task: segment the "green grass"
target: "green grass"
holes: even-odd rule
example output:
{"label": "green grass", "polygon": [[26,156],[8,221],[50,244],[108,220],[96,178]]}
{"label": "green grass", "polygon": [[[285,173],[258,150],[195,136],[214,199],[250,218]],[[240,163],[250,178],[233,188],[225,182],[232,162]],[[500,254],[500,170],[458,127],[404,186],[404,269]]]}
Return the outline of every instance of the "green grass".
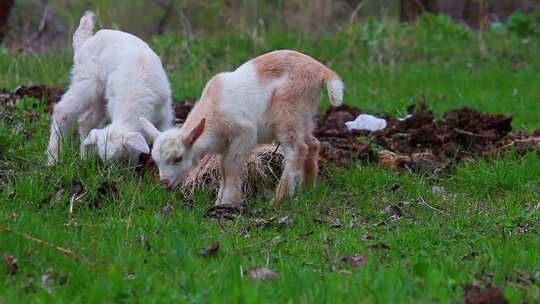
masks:
{"label": "green grass", "polygon": [[[435,177],[390,171],[371,164],[354,164],[344,169],[327,167],[323,181],[312,191],[303,191],[276,210],[269,209],[269,196],[261,195],[247,203],[255,214],[242,216],[238,221],[223,223],[202,216],[213,200],[200,190],[193,198],[183,198],[178,192],[166,193],[147,177],[120,164],[107,167],[79,159],[75,141],[59,164],[51,169],[44,165],[49,123],[40,101],[27,99],[11,112],[0,112],[0,225],[75,251],[77,259],[48,246],[29,241],[16,234],[0,231],[0,252],[16,256],[20,272],[11,276],[6,267],[0,265],[0,303],[53,302],[232,302],[253,303],[266,302],[457,303],[462,296],[464,284],[486,285],[489,277],[512,303],[540,302],[540,280],[527,284],[518,281],[518,273],[531,278],[540,266],[540,155],[534,152],[523,156],[511,155],[492,161],[477,160],[456,166],[452,172]],[[228,35],[217,37],[156,37],[150,42],[166,64],[176,99],[199,95],[206,80],[218,71],[231,69],[258,53],[281,48],[292,48],[306,52],[335,69],[346,82],[346,102],[376,113],[402,114],[409,103],[425,98],[437,114],[449,109],[465,106],[514,115],[514,127],[539,128],[539,42],[535,36],[526,41],[508,32],[486,32],[483,37],[487,52],[478,50],[480,35],[447,25],[444,20],[426,18],[415,25],[390,27],[376,22],[314,39],[292,34],[251,37]],[[68,50],[54,54],[36,55],[0,53],[0,87],[14,87],[20,84],[44,83],[66,87],[72,58]],[[252,281],[240,272],[264,265],[280,275],[276,282]],[[288,216],[294,221],[290,227],[258,227],[254,219]],[[338,258],[358,253],[368,255],[367,265],[355,269]],[[68,212],[73,180],[81,182],[86,193]],[[198,251],[219,239],[222,245],[215,257],[199,257]],[[41,277],[50,268],[54,273],[49,292]],[[371,249],[368,245],[382,242],[391,250]],[[337,218],[344,226],[332,229],[327,222]],[[175,208],[167,215],[161,210],[169,203]],[[325,256],[336,262],[336,273]],[[401,208],[402,217],[394,216],[396,208]],[[472,252],[478,253],[470,258],[461,259]],[[108,190],[103,183],[115,185]]]}

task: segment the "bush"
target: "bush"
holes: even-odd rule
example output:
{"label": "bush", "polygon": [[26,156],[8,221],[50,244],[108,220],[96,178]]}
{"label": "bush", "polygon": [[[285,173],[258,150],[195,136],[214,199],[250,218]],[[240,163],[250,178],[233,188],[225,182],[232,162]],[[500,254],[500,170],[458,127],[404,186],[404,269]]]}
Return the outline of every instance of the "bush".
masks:
{"label": "bush", "polygon": [[521,11],[517,11],[511,15],[508,19],[507,24],[507,28],[509,32],[519,35],[521,37],[526,37],[535,35],[540,33],[540,29],[538,27],[536,20],[536,14],[532,13],[525,16]]}

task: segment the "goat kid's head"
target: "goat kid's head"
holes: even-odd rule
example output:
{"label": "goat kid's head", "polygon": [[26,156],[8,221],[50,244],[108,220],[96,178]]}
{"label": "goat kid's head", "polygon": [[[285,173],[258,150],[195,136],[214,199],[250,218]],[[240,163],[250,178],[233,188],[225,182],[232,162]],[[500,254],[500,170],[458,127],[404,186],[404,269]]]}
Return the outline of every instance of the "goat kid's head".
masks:
{"label": "goat kid's head", "polygon": [[142,153],[148,154],[150,151],[149,147],[144,138],[143,135],[138,132],[128,131],[123,130],[112,125],[111,125],[101,129],[93,129],[83,142],[83,148],[87,151],[92,150],[96,151],[99,157],[103,162],[108,163],[125,159],[130,159],[134,161],[138,161],[138,156]]}
{"label": "goat kid's head", "polygon": [[140,120],[145,131],[153,142],[153,146],[151,154],[158,167],[161,182],[166,189],[172,189],[185,178],[189,171],[197,165],[200,157],[193,147],[194,144],[204,131],[206,119],[202,118],[192,129],[186,131],[184,127],[179,129],[175,128],[161,132],[149,121],[141,117]]}

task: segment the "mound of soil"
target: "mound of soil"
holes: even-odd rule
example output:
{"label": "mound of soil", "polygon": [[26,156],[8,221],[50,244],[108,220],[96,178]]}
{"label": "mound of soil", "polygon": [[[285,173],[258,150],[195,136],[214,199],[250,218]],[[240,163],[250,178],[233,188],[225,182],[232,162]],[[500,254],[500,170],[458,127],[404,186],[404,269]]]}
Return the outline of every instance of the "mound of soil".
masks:
{"label": "mound of soil", "polygon": [[340,165],[344,165],[354,160],[378,161],[384,165],[395,167],[415,169],[439,169],[444,167],[452,161],[460,161],[474,157],[491,157],[507,151],[514,146],[519,151],[538,150],[540,139],[536,136],[540,134],[540,130],[535,131],[532,136],[521,130],[512,133],[512,117],[507,115],[483,113],[470,108],[464,108],[447,111],[440,119],[435,119],[433,113],[427,110],[420,111],[401,119],[395,117],[385,116],[388,126],[383,130],[373,132],[363,131],[348,131],[344,123],[353,120],[362,113],[360,109],[348,106],[330,107],[325,114],[318,117],[315,135],[321,142],[321,159]]}
{"label": "mound of soil", "polygon": [[460,303],[463,304],[505,304],[509,303],[509,302],[498,288],[494,287],[487,287],[483,289],[476,287],[467,287],[465,291],[466,294]]}
{"label": "mound of soil", "polygon": [[17,87],[11,91],[4,89],[0,89],[0,105],[8,110],[12,109],[19,100],[26,97],[31,97],[45,101],[47,106],[47,111],[50,113],[55,105],[60,99],[64,93],[62,89],[45,85],[31,85],[29,86],[23,85]]}

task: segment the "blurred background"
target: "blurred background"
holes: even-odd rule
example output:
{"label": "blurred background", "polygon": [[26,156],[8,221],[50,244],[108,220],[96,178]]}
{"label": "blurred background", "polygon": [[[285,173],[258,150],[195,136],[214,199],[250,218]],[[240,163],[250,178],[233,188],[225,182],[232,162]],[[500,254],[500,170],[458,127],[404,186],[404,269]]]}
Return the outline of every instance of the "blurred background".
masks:
{"label": "blurred background", "polygon": [[[437,114],[460,107],[470,106],[494,113],[514,114],[514,125],[529,128],[540,127],[537,113],[540,106],[538,84],[540,64],[540,0],[251,0],[225,0],[207,1],[185,0],[0,0],[0,88],[13,89],[21,85],[42,84],[64,89],[68,86],[72,57],[71,36],[85,10],[90,9],[96,13],[96,30],[103,28],[120,29],[138,35],[146,41],[160,57],[171,81],[174,101],[196,100],[208,79],[219,72],[232,70],[251,58],[276,49],[293,49],[308,54],[338,72],[346,84],[345,103],[358,106],[369,112],[402,115],[411,104],[425,103]],[[326,100],[321,103],[322,111],[328,104]]]}
{"label": "blurred background", "polygon": [[41,52],[64,46],[71,39],[71,35],[83,11],[90,8],[97,13],[98,28],[103,27],[121,29],[145,38],[155,35],[177,33],[186,36],[218,35],[224,32],[260,37],[269,32],[280,32],[297,33],[317,37],[325,33],[348,29],[370,18],[383,19],[385,23],[410,22],[427,13],[445,14],[458,23],[462,23],[473,29],[484,29],[492,24],[503,23],[516,11],[535,19],[540,9],[540,0],[308,0],[219,0],[209,1],[187,0],[26,0],[0,0],[0,40],[5,47],[16,52],[26,51]]}

